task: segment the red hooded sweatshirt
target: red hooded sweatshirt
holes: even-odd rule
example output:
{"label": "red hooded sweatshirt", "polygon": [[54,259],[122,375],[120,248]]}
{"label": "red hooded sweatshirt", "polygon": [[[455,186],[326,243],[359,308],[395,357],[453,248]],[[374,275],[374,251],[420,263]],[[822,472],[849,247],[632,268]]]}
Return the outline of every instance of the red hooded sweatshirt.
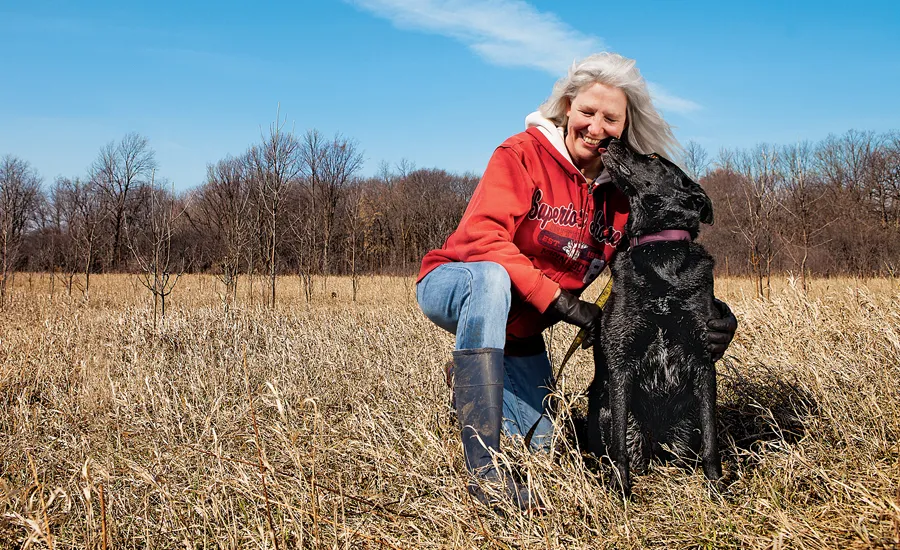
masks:
{"label": "red hooded sweatshirt", "polygon": [[512,301],[507,324],[507,338],[515,340],[537,335],[556,321],[543,314],[551,303],[558,287],[578,295],[597,277],[611,260],[623,236],[628,213],[628,200],[603,174],[597,181],[606,179],[606,183],[588,182],[571,161],[565,147],[561,129],[536,113],[526,119],[530,126],[526,131],[510,137],[495,150],[458,226],[440,249],[432,250],[424,256],[417,282],[438,266],[450,262],[492,261],[502,265],[511,277]]}

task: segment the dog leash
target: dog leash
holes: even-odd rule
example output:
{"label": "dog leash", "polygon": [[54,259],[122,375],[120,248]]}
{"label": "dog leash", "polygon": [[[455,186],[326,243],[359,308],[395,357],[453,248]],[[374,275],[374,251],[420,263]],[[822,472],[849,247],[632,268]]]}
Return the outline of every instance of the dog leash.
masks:
{"label": "dog leash", "polygon": [[[566,364],[581,345],[587,335],[583,327],[575,336],[562,361],[554,380],[559,380]],[[611,293],[613,281],[611,276],[602,291],[595,301],[595,304],[599,306],[602,310],[608,300]],[[598,343],[595,340],[595,345]]]}
{"label": "dog leash", "polygon": [[[567,363],[581,345],[587,335],[585,330],[581,328],[576,335],[569,347],[553,380],[554,384],[559,380]],[[605,286],[595,301],[595,304],[599,306],[602,310],[609,298],[612,290],[613,280],[611,275]],[[543,415],[542,414],[528,432],[525,437],[524,442],[526,447],[530,447],[530,443]],[[599,341],[595,341],[593,345],[599,345]]]}

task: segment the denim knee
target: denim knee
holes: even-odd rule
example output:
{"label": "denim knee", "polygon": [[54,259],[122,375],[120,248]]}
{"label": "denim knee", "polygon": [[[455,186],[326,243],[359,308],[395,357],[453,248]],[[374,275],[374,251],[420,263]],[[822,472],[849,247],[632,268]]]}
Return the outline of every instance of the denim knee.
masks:
{"label": "denim knee", "polygon": [[482,309],[496,309],[500,311],[509,312],[511,297],[511,281],[508,273],[504,267],[497,263],[488,261],[477,262],[477,268],[470,271],[472,281],[471,285],[473,297],[483,304]]}
{"label": "denim knee", "polygon": [[417,286],[417,300],[423,312],[434,323],[457,336],[456,349],[504,348],[506,336],[506,325],[511,299],[511,281],[504,267],[494,262],[452,262],[440,266],[427,275]]}

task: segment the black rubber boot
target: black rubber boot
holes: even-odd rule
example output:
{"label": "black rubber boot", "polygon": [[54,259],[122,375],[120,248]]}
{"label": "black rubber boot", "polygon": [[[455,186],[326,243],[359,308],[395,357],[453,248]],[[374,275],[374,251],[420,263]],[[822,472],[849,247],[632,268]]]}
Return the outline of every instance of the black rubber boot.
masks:
{"label": "black rubber boot", "polygon": [[488,506],[496,503],[485,491],[480,482],[501,483],[505,486],[506,497],[524,511],[535,507],[526,488],[518,485],[509,474],[502,474],[494,465],[490,451],[498,452],[502,419],[504,350],[491,348],[454,351],[453,391],[456,408],[461,428],[461,435],[466,465],[473,478],[468,485],[469,494]]}

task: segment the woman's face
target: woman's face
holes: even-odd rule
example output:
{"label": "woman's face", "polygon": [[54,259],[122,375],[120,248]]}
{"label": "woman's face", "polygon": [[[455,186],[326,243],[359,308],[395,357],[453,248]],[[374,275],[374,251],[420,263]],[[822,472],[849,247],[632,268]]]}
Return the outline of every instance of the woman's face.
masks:
{"label": "woman's face", "polygon": [[567,149],[575,165],[586,177],[595,178],[602,169],[601,153],[605,150],[598,148],[600,140],[610,137],[620,138],[625,128],[627,101],[626,95],[621,89],[599,83],[594,83],[581,89],[571,101],[567,113],[568,121],[565,141]]}

